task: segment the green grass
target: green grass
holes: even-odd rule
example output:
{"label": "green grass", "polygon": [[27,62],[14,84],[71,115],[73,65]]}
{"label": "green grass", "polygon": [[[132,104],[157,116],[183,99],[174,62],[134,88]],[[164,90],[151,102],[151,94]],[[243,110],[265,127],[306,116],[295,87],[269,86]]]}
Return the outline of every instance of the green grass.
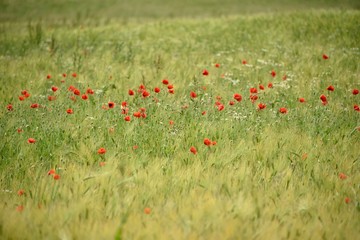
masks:
{"label": "green grass", "polygon": [[[0,134],[2,141],[0,148],[0,239],[290,239],[355,239],[359,236],[360,222],[359,167],[360,113],[354,110],[354,105],[360,105],[360,94],[352,95],[352,89],[360,89],[360,31],[360,15],[355,2],[313,2],[309,11],[297,0],[287,6],[280,1],[275,1],[268,12],[260,8],[264,2],[244,3],[244,9],[230,1],[223,1],[224,11],[215,5],[207,5],[208,13],[202,12],[202,1],[195,1],[192,5],[175,2],[162,5],[164,10],[152,10],[148,2],[141,2],[141,11],[132,15],[116,10],[126,5],[130,9],[137,9],[139,2],[129,6],[124,3],[107,1],[94,13],[96,6],[80,2],[74,9],[71,1],[45,1],[40,9],[27,0],[22,8],[14,9],[11,1],[3,1],[7,6],[1,15],[0,32]],[[96,92],[85,101],[78,95],[75,102],[69,98],[75,95],[67,89],[72,84],[83,94],[89,87]],[[121,107],[123,101],[127,101],[131,122],[125,122]],[[257,87],[259,99],[253,104],[249,99],[251,87]],[[142,107],[146,108],[147,117],[138,119],[132,115]],[[151,94],[145,99],[137,92],[142,83]],[[64,11],[53,17],[50,4],[58,4]],[[76,19],[75,13],[84,10],[81,6],[88,6],[89,15]],[[175,94],[169,94],[163,80],[167,78],[174,87]],[[17,99],[25,88],[32,95],[23,101]],[[203,142],[206,137],[217,142],[208,148]],[[61,177],[57,180],[47,174],[51,168]],[[328,97],[328,104],[324,106],[319,98],[322,93]],[[225,107],[221,112],[213,105],[219,100]],[[233,98],[233,93],[240,93],[243,99],[238,103]],[[109,101],[115,102],[115,109],[104,109]],[[96,153],[101,146],[107,150],[103,156]],[[266,109],[258,110],[258,103],[266,103]],[[175,14],[169,11],[170,6],[180,8]],[[197,147],[196,156],[189,151],[191,146]],[[197,99],[190,98],[190,91],[197,92]],[[287,108],[288,114],[278,113],[281,107]],[[135,90],[135,96],[128,96],[128,89]],[[329,85],[336,87],[332,93],[326,89]],[[40,108],[29,108],[32,103],[38,103]],[[204,68],[210,72],[208,76],[201,75]],[[51,89],[52,85],[60,88],[54,94]],[[157,94],[152,90],[158,86],[162,91]],[[48,96],[56,96],[56,101],[48,101]],[[37,141],[30,145],[27,138],[33,138]],[[7,111],[8,104],[12,104],[14,111]],[[73,114],[66,114],[68,107],[74,110]],[[151,208],[150,214],[143,213],[145,208]],[[300,97],[306,98],[305,104],[298,101]],[[259,90],[259,84],[265,85],[265,90]],[[26,194],[17,196],[21,188]],[[277,73],[274,78],[270,73],[273,69]],[[270,81],[274,88],[266,87]],[[342,172],[347,179],[339,178]],[[322,59],[324,53],[330,58]]]}

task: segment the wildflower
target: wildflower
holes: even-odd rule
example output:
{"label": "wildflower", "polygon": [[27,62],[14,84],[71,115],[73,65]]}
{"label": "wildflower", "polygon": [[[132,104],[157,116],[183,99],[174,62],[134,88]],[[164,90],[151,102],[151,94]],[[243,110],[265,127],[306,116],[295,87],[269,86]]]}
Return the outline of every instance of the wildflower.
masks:
{"label": "wildflower", "polygon": [[330,57],[328,55],[324,54],[323,53],[322,57],[325,61],[326,60]]}
{"label": "wildflower", "polygon": [[127,102],[125,101],[124,100],[121,104],[122,107],[126,107],[127,106]]}
{"label": "wildflower", "polygon": [[132,147],[134,151],[135,150],[139,148],[137,147],[139,146],[135,145]]}
{"label": "wildflower", "polygon": [[276,73],[273,69],[271,72],[271,76],[274,77],[276,76]]}
{"label": "wildflower", "polygon": [[287,113],[287,109],[283,107],[279,109],[279,112],[283,114],[286,114]]}
{"label": "wildflower", "polygon": [[84,100],[87,100],[88,99],[88,95],[86,94],[84,94],[80,97]]}
{"label": "wildflower", "polygon": [[141,107],[139,110],[142,112],[146,112],[146,108]]}
{"label": "wildflower", "polygon": [[344,199],[346,204],[349,204],[351,201],[352,200],[348,197],[347,197]]}
{"label": "wildflower", "polygon": [[341,173],[340,172],[339,177],[341,180],[345,180],[347,177],[344,173]]}
{"label": "wildflower", "polygon": [[47,174],[48,175],[54,175],[55,173],[55,169],[50,169]]}
{"label": "wildflower", "polygon": [[133,115],[134,117],[139,118],[141,117],[141,113],[139,112],[134,112]]}
{"label": "wildflower", "polygon": [[236,103],[233,101],[229,101],[229,105],[232,106]]}
{"label": "wildflower", "polygon": [[233,95],[233,97],[234,99],[239,102],[242,100],[242,96],[240,94],[236,93]]}
{"label": "wildflower", "polygon": [[354,105],[353,107],[355,111],[356,111],[360,112],[360,106],[358,105]]}
{"label": "wildflower", "polygon": [[334,91],[334,87],[331,85],[327,87],[327,90],[330,91]]}
{"label": "wildflower", "polygon": [[285,80],[287,79],[287,75],[283,75],[282,80],[286,81]]}
{"label": "wildflower", "polygon": [[61,75],[65,78],[67,75],[68,74],[64,73]]}
{"label": "wildflower", "polygon": [[130,116],[127,116],[123,119],[128,122],[131,120]]}
{"label": "wildflower", "polygon": [[299,98],[299,102],[302,103],[306,102],[305,101],[305,99],[303,98]]}
{"label": "wildflower", "polygon": [[273,88],[273,85],[270,81],[268,84],[268,88]]}
{"label": "wildflower", "polygon": [[210,146],[212,143],[210,139],[206,138],[204,139],[204,143],[206,146]]}
{"label": "wildflower", "polygon": [[73,110],[70,108],[65,111],[69,114],[73,114]]}
{"label": "wildflower", "polygon": [[204,111],[200,114],[205,115],[206,115],[206,111]]}
{"label": "wildflower", "polygon": [[51,79],[51,75],[49,73],[46,77],[47,79]]}
{"label": "wildflower", "polygon": [[164,85],[168,85],[169,83],[170,82],[166,79],[163,79],[162,82]]}
{"label": "wildflower", "polygon": [[21,190],[18,190],[17,194],[19,195],[17,196],[21,196],[25,194],[25,191],[23,189],[19,189]]}
{"label": "wildflower", "polygon": [[225,108],[223,104],[220,104],[216,107],[218,107],[218,111],[221,111]]}
{"label": "wildflower", "polygon": [[18,97],[20,101],[24,101],[25,100],[25,96],[20,96]]}
{"label": "wildflower", "polygon": [[320,97],[321,100],[324,106],[325,105],[327,104],[327,97],[326,96],[322,94]]}
{"label": "wildflower", "polygon": [[171,119],[169,122],[169,125],[173,125],[174,123],[173,119],[172,121]]}
{"label": "wildflower", "polygon": [[36,142],[37,141],[33,138],[28,138],[27,142],[30,144],[32,144]]}
{"label": "wildflower", "polygon": [[60,179],[60,175],[56,174],[54,174],[53,177],[54,180],[59,180]]}
{"label": "wildflower", "polygon": [[261,110],[266,108],[266,105],[262,103],[259,103],[258,105],[258,109]]}
{"label": "wildflower", "polygon": [[68,88],[68,91],[74,92],[74,91],[76,88],[72,85],[71,84]]}
{"label": "wildflower", "polygon": [[247,61],[246,60],[242,60],[242,64],[245,65],[247,64]]}
{"label": "wildflower", "polygon": [[17,205],[16,211],[21,212],[23,211],[24,207],[23,205],[19,205],[18,207]]}
{"label": "wildflower", "polygon": [[106,149],[104,148],[99,148],[97,152],[99,152],[97,153],[101,155],[106,153]]}
{"label": "wildflower", "polygon": [[72,77],[76,78],[77,77],[77,73],[73,72],[75,73],[72,73]]}
{"label": "wildflower", "polygon": [[211,144],[212,145],[216,145],[218,143],[216,141],[212,141]]}
{"label": "wildflower", "polygon": [[7,110],[10,111],[14,110],[13,109],[13,108],[12,104],[8,104],[7,106]]}
{"label": "wildflower", "polygon": [[48,96],[48,101],[52,101],[56,100],[56,97],[54,96]]}
{"label": "wildflower", "polygon": [[359,94],[359,90],[357,89],[353,89],[352,92],[353,95],[355,95]]}
{"label": "wildflower", "polygon": [[51,88],[53,92],[56,92],[58,89],[58,87],[54,86]]}
{"label": "wildflower", "polygon": [[250,93],[255,94],[257,93],[257,88],[250,88]]}
{"label": "wildflower", "polygon": [[170,89],[167,91],[171,94],[174,94],[174,89]]}
{"label": "wildflower", "polygon": [[258,98],[258,96],[256,95],[252,95],[251,93],[250,98],[250,99],[252,102],[253,104]]}
{"label": "wildflower", "polygon": [[192,98],[196,98],[197,96],[197,94],[195,92],[191,91],[190,94],[191,99]]}
{"label": "wildflower", "polygon": [[19,133],[21,133],[23,130],[20,128],[18,128],[17,131]]}
{"label": "wildflower", "polygon": [[109,103],[108,101],[108,107],[110,108],[114,108],[115,107],[115,103],[110,101]]}
{"label": "wildflower", "polygon": [[218,64],[217,62],[214,66],[217,68],[221,67],[220,66],[219,62]]}
{"label": "wildflower", "polygon": [[265,89],[263,85],[260,84],[259,87],[260,90],[264,90]]}
{"label": "wildflower", "polygon": [[151,212],[151,208],[147,207],[145,208],[144,209],[144,213],[146,214],[150,214]]}
{"label": "wildflower", "polygon": [[173,89],[174,88],[172,84],[168,84],[167,88],[169,89]]}
{"label": "wildflower", "polygon": [[145,98],[151,95],[150,94],[150,93],[145,90],[144,90],[142,94],[143,97]]}
{"label": "wildflower", "polygon": [[81,94],[79,89],[74,89],[73,93],[78,96]]}
{"label": "wildflower", "polygon": [[202,75],[206,76],[210,75],[209,74],[208,70],[204,69],[202,72]]}
{"label": "wildflower", "polygon": [[101,167],[105,166],[107,164],[104,162],[100,162],[99,165]]}
{"label": "wildflower", "polygon": [[194,154],[195,156],[197,153],[197,151],[195,147],[193,146],[191,147],[190,148],[190,152]]}
{"label": "wildflower", "polygon": [[122,107],[121,112],[121,113],[126,115],[127,114],[128,114],[129,109],[125,107]]}
{"label": "wildflower", "polygon": [[94,92],[91,88],[88,88],[86,91],[86,93],[91,95],[95,93]]}
{"label": "wildflower", "polygon": [[33,103],[33,105],[32,103],[30,107],[33,108],[38,108],[39,106],[39,104],[35,103]]}
{"label": "wildflower", "polygon": [[160,88],[159,87],[155,87],[154,90],[155,93],[159,93],[160,92]]}

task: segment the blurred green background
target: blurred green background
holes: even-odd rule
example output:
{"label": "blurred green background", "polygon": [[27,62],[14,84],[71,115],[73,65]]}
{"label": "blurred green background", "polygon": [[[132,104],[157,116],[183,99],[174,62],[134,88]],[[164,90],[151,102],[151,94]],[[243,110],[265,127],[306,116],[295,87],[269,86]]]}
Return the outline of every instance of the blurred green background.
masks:
{"label": "blurred green background", "polygon": [[34,20],[51,19],[55,20],[103,18],[108,19],[118,18],[123,19],[130,19],[134,18],[139,19],[169,18],[178,17],[190,17],[194,18],[203,17],[215,17],[227,15],[245,14],[275,12],[294,10],[299,11],[307,9],[328,9],[332,8],[343,9],[360,9],[360,0],[274,0],[270,1],[266,0],[0,0],[0,21],[13,21]]}

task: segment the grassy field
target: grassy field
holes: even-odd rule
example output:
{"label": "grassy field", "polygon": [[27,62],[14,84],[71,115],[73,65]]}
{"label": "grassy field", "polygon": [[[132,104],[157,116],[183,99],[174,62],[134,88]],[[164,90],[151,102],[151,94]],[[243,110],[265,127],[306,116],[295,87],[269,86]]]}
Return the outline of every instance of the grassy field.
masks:
{"label": "grassy field", "polygon": [[0,239],[358,239],[360,235],[360,93],[360,14],[357,1],[295,1],[275,1],[265,8],[266,1],[190,1],[136,1],[132,4],[106,0],[100,5],[98,1],[26,1],[17,9],[14,1],[0,2],[0,97]]}

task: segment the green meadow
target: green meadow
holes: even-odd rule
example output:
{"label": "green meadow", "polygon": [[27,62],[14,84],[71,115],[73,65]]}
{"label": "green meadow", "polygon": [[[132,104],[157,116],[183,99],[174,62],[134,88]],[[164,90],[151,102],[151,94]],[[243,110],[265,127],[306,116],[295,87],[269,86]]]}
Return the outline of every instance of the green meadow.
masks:
{"label": "green meadow", "polygon": [[359,239],[360,233],[360,5],[356,0],[332,1],[240,1],[230,0],[138,1],[0,0],[0,239],[313,239]]}

